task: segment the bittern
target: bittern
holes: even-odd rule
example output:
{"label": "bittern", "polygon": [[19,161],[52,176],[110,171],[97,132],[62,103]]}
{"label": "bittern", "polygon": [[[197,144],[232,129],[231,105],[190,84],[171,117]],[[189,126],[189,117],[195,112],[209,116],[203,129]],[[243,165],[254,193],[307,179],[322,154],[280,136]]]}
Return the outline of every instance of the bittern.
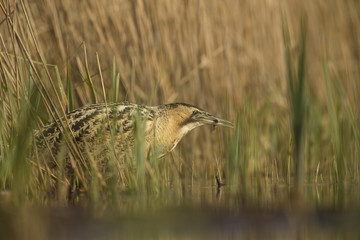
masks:
{"label": "bittern", "polygon": [[[144,151],[148,153],[155,149],[158,157],[164,156],[173,150],[179,142],[188,132],[197,127],[204,125],[211,125],[218,126],[233,127],[233,123],[213,115],[195,106],[183,103],[174,103],[157,106],[147,106],[126,102],[119,103],[96,104],[80,108],[71,112],[65,116],[73,138],[79,147],[80,151],[88,153],[100,148],[108,152],[113,150],[115,158],[120,160],[127,156],[133,155],[136,136],[136,132],[143,126]],[[55,156],[58,150],[64,131],[58,121],[46,126],[36,132],[35,135],[38,147],[43,151],[50,150]],[[97,154],[95,158],[102,157],[106,154],[101,149]]]}

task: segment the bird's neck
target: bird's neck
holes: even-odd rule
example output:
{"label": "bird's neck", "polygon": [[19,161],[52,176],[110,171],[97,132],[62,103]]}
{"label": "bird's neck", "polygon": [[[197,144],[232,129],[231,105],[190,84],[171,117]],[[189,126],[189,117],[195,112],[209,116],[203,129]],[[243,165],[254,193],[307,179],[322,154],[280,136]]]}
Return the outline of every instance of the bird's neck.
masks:
{"label": "bird's neck", "polygon": [[155,140],[155,147],[159,148],[162,155],[164,155],[168,153],[174,149],[182,138],[190,131],[197,126],[185,125],[186,126],[181,125],[176,121],[170,117],[166,116],[162,117],[157,119],[155,127],[155,135],[156,133]]}

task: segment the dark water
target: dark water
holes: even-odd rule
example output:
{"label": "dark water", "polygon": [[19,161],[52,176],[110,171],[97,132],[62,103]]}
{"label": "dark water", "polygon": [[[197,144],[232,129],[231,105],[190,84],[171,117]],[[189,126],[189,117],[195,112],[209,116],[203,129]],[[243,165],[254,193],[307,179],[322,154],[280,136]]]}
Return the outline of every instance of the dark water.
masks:
{"label": "dark water", "polygon": [[6,202],[6,193],[1,194],[0,215],[0,233],[1,239],[356,239],[360,238],[360,196],[357,184],[337,185],[304,185],[301,190],[301,194],[294,197],[291,187],[284,185],[268,185],[262,188],[254,187],[248,187],[235,191],[231,188],[226,186],[219,189],[211,184],[199,184],[198,186],[171,188],[160,193],[120,193],[116,204],[105,203],[100,200],[95,204],[91,204],[86,200],[62,206],[36,206],[36,204],[25,204],[20,207]]}

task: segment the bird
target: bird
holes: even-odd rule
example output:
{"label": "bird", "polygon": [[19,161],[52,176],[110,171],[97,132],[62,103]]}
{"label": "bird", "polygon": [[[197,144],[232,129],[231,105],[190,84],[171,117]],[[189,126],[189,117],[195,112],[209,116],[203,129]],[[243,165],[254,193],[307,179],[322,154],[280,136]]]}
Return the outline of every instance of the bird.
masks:
{"label": "bird", "polygon": [[[162,158],[173,150],[184,136],[194,129],[203,125],[223,126],[233,128],[233,123],[209,113],[196,106],[184,103],[172,103],[156,106],[149,106],[127,102],[93,104],[76,109],[67,114],[62,120],[55,121],[35,131],[35,139],[37,148],[39,152],[50,154],[55,157],[59,152],[61,144],[64,139],[65,129],[61,122],[66,122],[74,142],[82,155],[92,154],[97,161],[101,161],[112,152],[115,157],[118,161],[122,161],[127,157],[132,158],[135,154],[136,139],[143,139],[143,149],[146,154],[156,154],[157,157]],[[47,164],[54,169],[58,164],[53,156],[51,163]]]}

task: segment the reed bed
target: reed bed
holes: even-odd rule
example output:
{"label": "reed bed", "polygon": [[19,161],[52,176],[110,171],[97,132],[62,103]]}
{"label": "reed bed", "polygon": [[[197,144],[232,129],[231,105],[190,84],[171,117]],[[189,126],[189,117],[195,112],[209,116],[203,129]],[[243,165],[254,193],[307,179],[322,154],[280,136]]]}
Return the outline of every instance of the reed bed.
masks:
{"label": "reed bed", "polygon": [[[75,108],[93,103],[127,101],[156,105],[173,102],[186,102],[200,107],[234,122],[236,127],[231,130],[203,128],[195,131],[185,138],[173,153],[164,159],[147,159],[141,151],[141,140],[137,143],[136,168],[123,170],[121,180],[101,182],[115,173],[107,172],[108,176],[99,176],[89,155],[89,171],[92,179],[81,179],[81,173],[77,176],[87,191],[90,202],[96,204],[101,200],[118,201],[122,193],[134,192],[157,198],[172,188],[176,197],[182,198],[182,189],[192,187],[204,180],[209,186],[216,185],[215,176],[232,189],[232,195],[244,194],[242,202],[259,201],[262,196],[268,196],[267,200],[278,206],[277,199],[267,193],[275,186],[303,188],[307,184],[338,184],[342,186],[359,182],[359,100],[359,19],[357,1],[340,2],[333,0],[323,3],[311,1],[171,1],[167,0],[151,1],[68,1],[1,1],[0,130],[0,187],[3,192],[10,191],[12,199],[19,202],[27,201],[48,204],[65,201],[65,190],[59,186],[56,191],[57,198],[49,197],[44,192],[48,179],[39,180],[39,157],[34,155],[33,130],[61,117]],[[82,160],[73,142],[69,150],[77,161]],[[115,165],[116,159],[109,155]],[[63,176],[60,170],[57,177]]]}

